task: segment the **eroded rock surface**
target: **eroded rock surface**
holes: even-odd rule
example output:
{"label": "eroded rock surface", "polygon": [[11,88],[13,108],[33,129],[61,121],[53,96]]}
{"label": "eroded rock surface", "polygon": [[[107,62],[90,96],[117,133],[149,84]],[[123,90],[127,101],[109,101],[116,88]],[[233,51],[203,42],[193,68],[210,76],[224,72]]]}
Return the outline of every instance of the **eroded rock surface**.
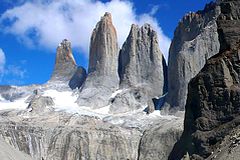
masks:
{"label": "eroded rock surface", "polygon": [[66,81],[70,80],[73,75],[75,72],[77,68],[77,66],[74,58],[72,53],[71,42],[66,39],[64,39],[59,45],[57,49],[57,52],[56,57],[54,70],[51,77],[51,81],[55,81],[57,80],[62,81]]}
{"label": "eroded rock surface", "polygon": [[146,159],[153,160],[166,160],[168,157],[173,147],[175,142],[179,140],[182,133],[182,125],[183,125],[181,120],[179,121],[177,120],[173,122],[175,123],[165,121],[157,122],[159,123],[153,125],[153,127],[145,131],[140,142],[139,149],[140,151],[139,160],[148,160]]}
{"label": "eroded rock surface", "polygon": [[[33,159],[56,160],[100,159],[128,159],[130,160],[145,159],[145,157],[151,157],[156,155],[162,159],[166,159],[166,154],[170,151],[172,146],[182,131],[182,118],[177,118],[167,119],[157,122],[142,124],[144,127],[139,128],[135,126],[121,126],[112,124],[93,116],[86,116],[75,114],[69,114],[62,112],[45,112],[9,111],[0,111],[0,136],[9,144],[21,151],[30,155]],[[176,125],[170,127],[170,124],[175,123]],[[163,149],[162,146],[166,146]]]}
{"label": "eroded rock surface", "polygon": [[190,13],[183,17],[175,31],[173,41],[172,41],[169,53],[168,78],[168,89],[167,104],[169,104],[171,108],[175,108],[183,110],[186,103],[187,95],[187,87],[190,80],[202,69],[205,64],[206,60],[219,52],[220,46],[218,35],[217,18],[220,13],[219,7],[214,3],[209,3],[203,11],[199,11],[195,13]]}
{"label": "eroded rock surface", "polygon": [[82,86],[85,81],[87,77],[87,73],[85,69],[82,67],[78,67],[76,71],[72,77],[69,82],[69,86],[72,90],[77,89],[78,89]]}
{"label": "eroded rock surface", "polygon": [[221,49],[220,53],[209,59],[204,67],[197,76],[193,78],[189,84],[188,95],[184,125],[184,131],[180,140],[175,146],[169,158],[173,160],[180,159],[187,151],[192,159],[202,159],[213,158],[219,156],[228,159],[238,158],[226,155],[231,153],[224,152],[225,155],[217,155],[218,150],[223,148],[224,139],[234,132],[238,127],[240,123],[239,106],[240,108],[240,90],[239,86],[240,72],[240,47],[239,43],[240,37],[240,33],[239,24],[240,20],[239,15],[240,2],[236,0],[237,1],[219,1],[219,6],[221,6],[221,14],[217,19],[219,36],[221,44]]}
{"label": "eroded rock surface", "polygon": [[91,38],[90,50],[89,63],[88,72],[88,76],[85,83],[83,87],[80,91],[78,102],[79,106],[87,106],[93,108],[100,108],[105,106],[109,104],[109,99],[114,91],[118,88],[119,80],[117,72],[118,60],[118,56],[119,50],[117,40],[117,34],[115,28],[112,23],[112,18],[110,13],[105,13],[105,14],[98,23],[93,31]]}
{"label": "eroded rock surface", "polygon": [[149,110],[154,111],[154,106],[151,98],[162,96],[166,90],[165,86],[167,83],[164,75],[167,70],[166,63],[162,53],[160,51],[156,33],[149,24],[146,24],[141,27],[136,26],[138,25],[132,25],[131,30],[128,37],[123,46],[120,52],[119,59],[119,68],[118,68],[120,79],[120,85],[119,90],[123,89],[124,91],[118,94],[113,100],[111,108],[112,112],[125,112],[131,110],[135,110],[140,108],[144,106],[149,107]]}
{"label": "eroded rock surface", "polygon": [[33,160],[30,156],[24,153],[19,151],[15,148],[12,146],[11,146],[5,142],[1,137],[0,139],[0,154],[1,160]]}

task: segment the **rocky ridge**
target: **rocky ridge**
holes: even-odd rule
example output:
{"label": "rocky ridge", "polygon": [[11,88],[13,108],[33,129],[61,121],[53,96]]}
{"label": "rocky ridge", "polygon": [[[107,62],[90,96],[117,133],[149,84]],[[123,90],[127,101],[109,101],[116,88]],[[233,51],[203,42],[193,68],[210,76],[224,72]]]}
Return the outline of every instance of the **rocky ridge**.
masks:
{"label": "rocky ridge", "polygon": [[[125,66],[123,61],[118,60],[119,49],[117,45],[117,41],[116,32],[112,22],[110,13],[106,13],[97,25],[92,34],[90,52],[89,67],[88,74],[83,67],[77,67],[72,53],[71,44],[68,40],[64,40],[59,46],[57,50],[56,63],[51,79],[45,84],[41,85],[23,86],[0,86],[0,135],[8,144],[38,160],[52,160],[103,159],[124,159],[135,160],[139,159],[144,160],[149,157],[162,160],[166,159],[174,144],[181,134],[183,118],[174,116],[161,116],[159,111],[154,111],[154,107],[152,103],[152,98],[163,95],[165,85],[164,74],[166,68],[165,62],[159,49],[155,31],[147,24],[140,28],[135,25],[134,32],[130,33],[129,38],[134,34],[133,44],[127,40],[122,50],[121,54],[140,57],[139,61],[131,58],[131,62]],[[112,105],[117,102],[117,99],[121,101],[123,109],[115,110]],[[148,115],[142,110],[148,106],[151,110]],[[139,45],[133,53],[128,47],[134,49],[135,42]],[[126,68],[118,72],[119,63]],[[135,78],[130,74],[135,74],[134,70],[138,71]],[[123,78],[119,79],[119,75],[132,78]],[[139,70],[132,66],[138,66]],[[123,93],[129,94],[125,97]],[[135,107],[138,100],[138,107]],[[168,124],[175,124],[173,127]],[[161,148],[154,148],[159,145]],[[149,72],[154,69],[153,73]],[[139,40],[143,40],[142,44]],[[117,104],[121,107],[120,103]]]}
{"label": "rocky ridge", "polygon": [[188,94],[184,124],[184,131],[179,141],[175,145],[174,149],[170,155],[169,159],[180,159],[187,153],[190,155],[191,159],[236,159],[238,158],[236,150],[239,150],[238,144],[239,120],[239,107],[240,93],[239,86],[240,70],[239,66],[240,60],[240,35],[240,31],[239,27],[240,19],[240,2],[236,0],[234,1],[221,0],[216,3],[221,8],[221,13],[217,20],[219,38],[221,47],[220,48],[220,52],[216,55],[209,59],[203,69],[189,82]]}
{"label": "rocky ridge", "polygon": [[171,44],[169,52],[168,75],[168,93],[166,102],[165,106],[175,110],[183,110],[186,103],[187,95],[187,88],[188,84],[193,77],[202,69],[205,64],[207,59],[219,52],[220,46],[218,35],[217,18],[220,13],[220,8],[215,3],[211,2],[210,4],[206,5],[205,9],[201,11],[194,13],[192,12],[184,16],[182,20],[179,23],[175,31],[173,40]]}

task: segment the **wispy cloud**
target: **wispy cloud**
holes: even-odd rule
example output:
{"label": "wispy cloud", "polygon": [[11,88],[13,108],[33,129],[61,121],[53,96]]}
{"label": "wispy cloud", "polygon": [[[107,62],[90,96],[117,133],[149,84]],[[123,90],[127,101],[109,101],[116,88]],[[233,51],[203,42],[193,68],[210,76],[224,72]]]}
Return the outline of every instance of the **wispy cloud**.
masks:
{"label": "wispy cloud", "polygon": [[[13,65],[11,64],[7,65],[7,62],[6,57],[4,52],[0,47],[0,84],[4,83],[15,82],[10,84],[20,84],[24,82],[22,81],[26,76],[27,70],[22,68],[20,65]],[[19,63],[26,63],[26,61],[22,61]]]}
{"label": "wispy cloud", "polygon": [[1,48],[0,49],[0,76],[1,78],[4,72],[4,69],[6,61],[5,54]]}
{"label": "wispy cloud", "polygon": [[27,69],[23,69],[21,66],[13,65],[9,65],[5,68],[4,75],[11,75],[17,77],[21,79],[24,79],[27,71],[25,70]]}
{"label": "wispy cloud", "polygon": [[163,32],[158,23],[157,19],[153,17],[154,13],[159,9],[155,6],[153,6],[152,12],[139,15],[136,14],[133,4],[128,1],[115,0],[105,3],[99,1],[87,0],[63,0],[59,1],[55,0],[35,0],[33,1],[26,1],[24,3],[6,11],[0,18],[0,23],[3,27],[4,32],[13,34],[19,37],[27,45],[31,47],[38,45],[49,48],[55,48],[60,41],[65,38],[70,39],[72,42],[73,47],[80,47],[86,54],[88,52],[91,33],[94,27],[101,17],[106,11],[112,13],[113,21],[117,29],[119,44],[122,45],[126,38],[129,32],[131,24],[143,25],[145,23],[151,23],[158,33],[160,47],[166,58],[167,57],[170,40]]}

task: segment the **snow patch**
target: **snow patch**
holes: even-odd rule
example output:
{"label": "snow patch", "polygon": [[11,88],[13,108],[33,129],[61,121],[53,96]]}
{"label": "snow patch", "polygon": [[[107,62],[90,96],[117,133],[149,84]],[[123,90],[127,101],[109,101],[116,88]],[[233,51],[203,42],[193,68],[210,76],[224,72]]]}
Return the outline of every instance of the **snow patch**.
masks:
{"label": "snow patch", "polygon": [[64,111],[68,113],[77,113],[80,115],[96,116],[102,119],[104,117],[108,114],[110,106],[108,106],[98,109],[91,109],[90,107],[82,106],[78,106],[78,104],[76,102],[78,95],[70,91],[64,91],[60,92],[56,90],[48,90],[44,92],[43,96],[47,96],[52,97],[55,105],[53,107],[55,111]]}
{"label": "snow patch", "polygon": [[0,98],[0,110],[11,110],[13,109],[18,110],[22,110],[26,109],[28,105],[24,102],[26,101],[28,97],[23,98],[15,100],[16,101],[11,102],[6,100],[1,97]]}
{"label": "snow patch", "polygon": [[119,89],[117,90],[113,93],[112,94],[110,98],[115,98],[117,94],[121,94],[119,93],[123,92],[123,89]]}

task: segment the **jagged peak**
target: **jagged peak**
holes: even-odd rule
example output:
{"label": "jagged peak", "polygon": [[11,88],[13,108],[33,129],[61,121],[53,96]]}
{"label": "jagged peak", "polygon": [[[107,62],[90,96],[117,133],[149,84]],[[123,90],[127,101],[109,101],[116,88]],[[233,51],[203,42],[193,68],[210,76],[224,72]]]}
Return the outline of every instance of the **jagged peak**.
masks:
{"label": "jagged peak", "polygon": [[138,27],[140,26],[136,24],[132,24],[131,27],[130,33],[129,36],[133,35],[138,32],[141,32],[146,33],[150,36],[157,36],[157,32],[155,31],[151,25],[152,24],[146,23],[144,24],[140,27]]}
{"label": "jagged peak", "polygon": [[101,17],[101,19],[98,24],[105,23],[113,24],[112,23],[112,17],[111,13],[107,12],[105,12],[104,16]]}
{"label": "jagged peak", "polygon": [[72,53],[71,43],[69,40],[65,39],[63,39],[62,42],[58,44],[57,50],[55,64],[54,70],[52,75],[51,80],[69,80],[75,71],[77,67],[77,65]]}
{"label": "jagged peak", "polygon": [[59,44],[59,45],[57,49],[57,53],[56,62],[55,64],[57,65],[57,64],[61,65],[61,64],[70,62],[74,65],[76,65],[76,63],[72,53],[71,42],[69,40],[65,39]]}
{"label": "jagged peak", "polygon": [[61,43],[59,43],[58,47],[71,47],[71,42],[69,40],[65,39],[63,39]]}

